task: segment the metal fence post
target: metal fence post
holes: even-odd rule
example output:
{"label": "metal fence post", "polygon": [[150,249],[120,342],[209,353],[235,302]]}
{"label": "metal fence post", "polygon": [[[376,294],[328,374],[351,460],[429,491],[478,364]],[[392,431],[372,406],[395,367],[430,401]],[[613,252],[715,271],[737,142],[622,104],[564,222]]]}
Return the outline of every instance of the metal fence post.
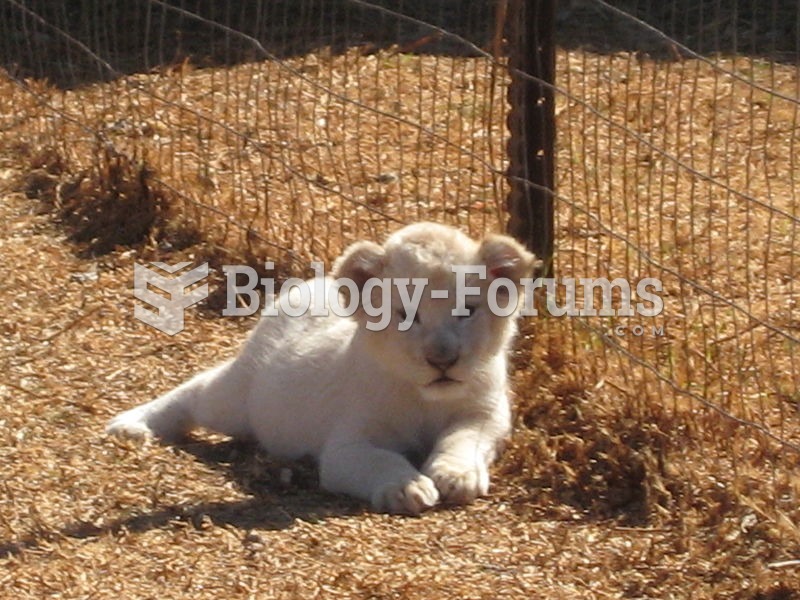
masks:
{"label": "metal fence post", "polygon": [[[508,232],[521,241],[544,262],[541,276],[550,276],[552,272],[554,237],[555,118],[553,89],[546,84],[553,84],[555,76],[555,45],[554,36],[556,0],[511,0],[508,7],[507,26],[511,80],[508,95],[510,106],[508,121],[510,136],[508,145],[509,161],[508,174],[510,183]],[[521,72],[531,77],[522,77]]]}

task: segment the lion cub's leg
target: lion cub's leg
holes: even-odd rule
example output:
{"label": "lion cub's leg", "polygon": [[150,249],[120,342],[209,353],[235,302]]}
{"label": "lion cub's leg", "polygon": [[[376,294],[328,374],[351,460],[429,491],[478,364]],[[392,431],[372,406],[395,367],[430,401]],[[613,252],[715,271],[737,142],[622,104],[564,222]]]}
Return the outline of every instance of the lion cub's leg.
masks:
{"label": "lion cub's leg", "polygon": [[466,504],[487,493],[489,488],[489,473],[488,468],[496,454],[496,449],[503,436],[504,427],[485,423],[467,425],[455,424],[441,436],[423,467],[422,472],[434,481],[443,501],[458,504]]}
{"label": "lion cub's leg", "polygon": [[121,413],[110,421],[106,429],[109,433],[135,437],[156,437],[167,441],[176,440],[195,426],[200,426],[233,436],[244,436],[248,433],[246,408],[244,395],[247,391],[248,379],[232,360],[219,366],[199,374],[171,391],[150,402]]}
{"label": "lion cub's leg", "polygon": [[322,487],[331,492],[344,493],[370,501],[374,510],[416,515],[438,503],[439,494],[433,481],[413,467],[405,457],[398,453],[377,447],[366,441],[340,441],[324,448],[320,457],[320,480]]}

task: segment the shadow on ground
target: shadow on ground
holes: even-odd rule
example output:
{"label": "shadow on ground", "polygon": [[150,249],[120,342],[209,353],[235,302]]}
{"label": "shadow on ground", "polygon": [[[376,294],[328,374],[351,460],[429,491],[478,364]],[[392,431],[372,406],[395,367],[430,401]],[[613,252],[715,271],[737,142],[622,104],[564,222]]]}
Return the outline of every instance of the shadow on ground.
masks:
{"label": "shadow on ground", "polygon": [[318,487],[316,469],[311,460],[283,461],[269,457],[253,443],[230,440],[221,441],[192,438],[176,446],[178,450],[190,454],[206,466],[220,471],[250,497],[239,501],[202,502],[195,504],[177,504],[114,519],[99,525],[87,522],[69,523],[58,529],[40,529],[17,541],[0,541],[0,558],[18,555],[25,551],[41,549],[51,542],[65,538],[79,540],[128,533],[141,533],[166,527],[176,522],[202,530],[212,525],[233,527],[246,532],[252,529],[265,530],[279,530],[288,528],[297,520],[316,523],[332,517],[363,515],[365,505],[346,497],[326,493]]}

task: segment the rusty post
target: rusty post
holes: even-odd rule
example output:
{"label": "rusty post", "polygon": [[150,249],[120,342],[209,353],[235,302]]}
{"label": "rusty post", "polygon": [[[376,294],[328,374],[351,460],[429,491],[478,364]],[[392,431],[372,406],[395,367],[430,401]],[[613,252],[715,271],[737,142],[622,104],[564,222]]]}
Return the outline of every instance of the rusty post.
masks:
{"label": "rusty post", "polygon": [[[542,277],[552,275],[554,238],[555,114],[553,89],[546,84],[553,84],[555,76],[555,44],[554,37],[556,0],[510,0],[507,15],[508,50],[511,79],[508,95],[510,106],[508,121],[510,136],[508,145],[510,193],[508,199],[509,218],[508,232],[521,241],[543,261]],[[519,72],[527,74],[530,78],[520,77]]]}

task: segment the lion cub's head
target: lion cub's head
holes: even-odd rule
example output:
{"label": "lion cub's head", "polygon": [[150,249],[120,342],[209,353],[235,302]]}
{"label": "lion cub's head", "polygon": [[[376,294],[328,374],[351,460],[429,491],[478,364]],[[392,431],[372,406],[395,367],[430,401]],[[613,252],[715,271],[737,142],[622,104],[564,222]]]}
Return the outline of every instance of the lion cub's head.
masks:
{"label": "lion cub's head", "polygon": [[417,385],[424,396],[432,399],[454,397],[465,391],[465,387],[496,372],[498,358],[502,357],[515,330],[515,318],[522,295],[520,279],[531,276],[536,262],[534,256],[513,239],[502,235],[490,235],[478,243],[452,227],[430,223],[418,223],[401,229],[388,238],[383,246],[370,242],[359,242],[351,245],[334,265],[334,277],[352,280],[361,292],[363,300],[356,315],[362,326],[359,342],[367,345],[368,352],[394,374]]}

